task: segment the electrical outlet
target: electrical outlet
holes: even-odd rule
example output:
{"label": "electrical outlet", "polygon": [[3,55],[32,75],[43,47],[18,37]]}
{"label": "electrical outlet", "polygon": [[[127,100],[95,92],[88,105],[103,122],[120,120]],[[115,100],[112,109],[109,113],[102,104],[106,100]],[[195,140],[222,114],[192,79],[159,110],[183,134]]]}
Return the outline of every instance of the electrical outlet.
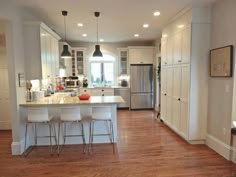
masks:
{"label": "electrical outlet", "polygon": [[226,135],[226,128],[223,128],[222,131],[223,135]]}

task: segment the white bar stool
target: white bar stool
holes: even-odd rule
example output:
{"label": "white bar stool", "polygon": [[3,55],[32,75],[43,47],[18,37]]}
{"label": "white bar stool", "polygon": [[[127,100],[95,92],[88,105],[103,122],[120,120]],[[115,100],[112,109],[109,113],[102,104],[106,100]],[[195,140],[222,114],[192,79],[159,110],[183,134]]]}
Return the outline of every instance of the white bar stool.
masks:
{"label": "white bar stool", "polygon": [[[86,146],[84,132],[84,128],[81,116],[80,109],[79,107],[62,107],[61,109],[60,120],[58,132],[58,153],[59,155],[63,147],[60,148],[59,142],[60,136],[60,131],[62,123],[63,125],[62,133],[63,135],[63,144],[62,146],[64,146],[66,142],[66,137],[82,137],[83,142],[84,146],[83,151],[85,154]],[[66,123],[76,123],[80,125],[81,127],[81,129],[80,134],[69,134],[71,135],[66,134]]]}
{"label": "white bar stool", "polygon": [[[26,124],[25,135],[25,144],[24,151],[23,155],[27,156],[32,149],[33,147],[37,145],[37,138],[49,138],[50,142],[50,152],[51,156],[53,153],[52,142],[52,138],[53,136],[55,143],[56,146],[57,144],[56,133],[54,123],[52,123],[52,120],[53,116],[49,115],[48,110],[48,108],[44,107],[39,107],[41,108],[36,107],[38,108],[28,108],[28,115]],[[34,146],[30,146],[30,148],[26,150],[27,141],[28,125],[29,125],[32,124],[32,129],[34,133],[34,139],[35,143]],[[37,124],[47,124],[49,127],[49,136],[38,136],[37,133]],[[54,134],[52,137],[52,128],[53,128]]]}
{"label": "white bar stool", "polygon": [[[90,123],[90,128],[89,145],[89,153],[90,153],[93,142],[93,137],[96,136],[108,136],[112,145],[113,145],[113,153],[115,153],[115,149],[114,136],[113,124],[111,114],[111,108],[106,106],[99,106],[95,107],[92,107],[92,117]],[[103,121],[104,123],[104,127],[107,131],[107,133],[105,134],[94,134],[94,128],[95,122],[99,122],[97,121]]]}

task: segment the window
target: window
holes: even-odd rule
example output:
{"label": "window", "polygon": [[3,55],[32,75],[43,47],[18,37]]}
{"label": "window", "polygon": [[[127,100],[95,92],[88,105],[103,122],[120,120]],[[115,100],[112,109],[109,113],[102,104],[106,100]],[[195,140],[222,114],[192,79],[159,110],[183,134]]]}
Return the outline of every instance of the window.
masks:
{"label": "window", "polygon": [[113,56],[109,55],[103,55],[105,56],[101,59],[91,58],[90,61],[90,83],[95,86],[106,85],[114,85],[114,65],[115,59]]}

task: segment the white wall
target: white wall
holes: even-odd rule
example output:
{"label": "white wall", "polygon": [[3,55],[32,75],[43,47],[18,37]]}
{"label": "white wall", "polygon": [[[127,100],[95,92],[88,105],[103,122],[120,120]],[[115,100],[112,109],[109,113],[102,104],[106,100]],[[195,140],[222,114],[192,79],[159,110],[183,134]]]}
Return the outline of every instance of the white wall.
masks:
{"label": "white wall", "polygon": [[[236,82],[234,82],[236,72],[234,72],[234,76],[231,78],[219,78],[209,77],[209,95],[208,99],[209,103],[208,110],[208,136],[207,141],[208,145],[214,149],[226,158],[229,159],[229,149],[231,133],[230,130],[231,130],[232,112],[233,110],[233,117],[236,121]],[[232,45],[236,46],[236,25],[235,21],[236,13],[236,0],[219,0],[214,3],[212,10],[212,26],[211,33],[212,31],[211,40],[211,48],[215,48],[222,47],[228,45]]]}
{"label": "white wall", "polygon": [[19,103],[25,99],[24,95],[25,91],[24,87],[19,88],[18,83],[18,73],[24,73],[24,59],[23,36],[23,20],[30,20],[35,18],[30,15],[26,13],[25,9],[23,9],[15,5],[14,2],[1,0],[0,3],[1,4],[0,9],[0,19],[6,21],[6,38],[7,54],[8,68],[10,95],[10,107],[12,127],[12,140],[13,138],[12,147],[12,154],[20,154],[23,150],[19,144],[23,144],[22,140],[24,135],[24,125],[20,119]]}
{"label": "white wall", "polygon": [[9,98],[9,90],[8,71],[7,59],[6,40],[6,36],[5,23],[4,21],[0,21],[0,74],[0,114],[1,112],[0,121],[0,130],[4,130],[11,129],[11,123]]}

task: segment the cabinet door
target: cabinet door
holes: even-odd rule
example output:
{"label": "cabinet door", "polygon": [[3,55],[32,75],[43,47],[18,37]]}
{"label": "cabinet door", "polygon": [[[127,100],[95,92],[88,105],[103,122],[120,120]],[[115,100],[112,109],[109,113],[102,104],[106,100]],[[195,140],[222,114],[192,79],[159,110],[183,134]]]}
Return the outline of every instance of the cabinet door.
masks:
{"label": "cabinet door", "polygon": [[172,96],[172,92],[173,78],[173,69],[171,67],[167,67],[169,68],[166,68],[166,90],[167,96]]}
{"label": "cabinet door", "polygon": [[165,93],[161,93],[161,118],[165,123],[166,117],[166,94]]}
{"label": "cabinet door", "polygon": [[190,83],[189,85],[190,77],[190,69],[189,65],[183,65],[181,69],[181,115],[180,126],[180,130],[182,134],[182,136],[187,137],[188,137],[188,133],[189,117],[189,93]]}
{"label": "cabinet door", "polygon": [[154,52],[153,48],[149,48],[145,47],[143,48],[139,47],[141,48],[130,48],[129,51],[129,60],[130,64],[153,64],[154,56]]}
{"label": "cabinet door", "polygon": [[167,46],[167,63],[168,65],[173,63],[173,38],[172,37],[168,37]]}
{"label": "cabinet door", "polygon": [[180,32],[176,32],[178,33],[175,33],[173,40],[173,64],[178,64],[182,62],[181,57],[182,41],[182,33]]}
{"label": "cabinet door", "polygon": [[163,38],[161,41],[161,65],[167,65],[168,64],[167,61],[167,38]]}
{"label": "cabinet door", "polygon": [[46,49],[47,63],[46,67],[47,73],[47,77],[51,77],[52,75],[52,63],[53,65],[52,60],[52,54],[51,39],[52,38],[51,35],[48,33],[46,33]]}
{"label": "cabinet door", "polygon": [[173,105],[173,127],[177,132],[180,128],[180,105],[181,83],[181,67],[179,66],[175,66],[177,67],[173,67],[173,93],[172,97]]}
{"label": "cabinet door", "polygon": [[52,42],[51,40],[52,44],[52,67],[51,65],[52,69],[52,76],[55,77],[59,75],[59,49],[58,40],[52,37]]}
{"label": "cabinet door", "polygon": [[119,74],[122,75],[128,74],[128,53],[127,49],[122,49],[124,50],[119,50]]}
{"label": "cabinet door", "polygon": [[191,52],[191,27],[188,27],[184,29],[182,33],[182,63],[188,63],[190,62]]}
{"label": "cabinet door", "polygon": [[42,73],[42,78],[45,79],[46,79],[48,74],[47,73],[47,56],[46,41],[46,36],[47,34],[45,30],[41,28],[40,31],[40,36],[41,52],[41,57]]}
{"label": "cabinet door", "polygon": [[161,93],[165,94],[166,92],[166,82],[167,78],[166,75],[167,77],[166,71],[167,71],[165,67],[162,67],[161,70]]}
{"label": "cabinet door", "polygon": [[167,95],[166,98],[166,122],[170,127],[172,124],[172,97],[171,97]]}

